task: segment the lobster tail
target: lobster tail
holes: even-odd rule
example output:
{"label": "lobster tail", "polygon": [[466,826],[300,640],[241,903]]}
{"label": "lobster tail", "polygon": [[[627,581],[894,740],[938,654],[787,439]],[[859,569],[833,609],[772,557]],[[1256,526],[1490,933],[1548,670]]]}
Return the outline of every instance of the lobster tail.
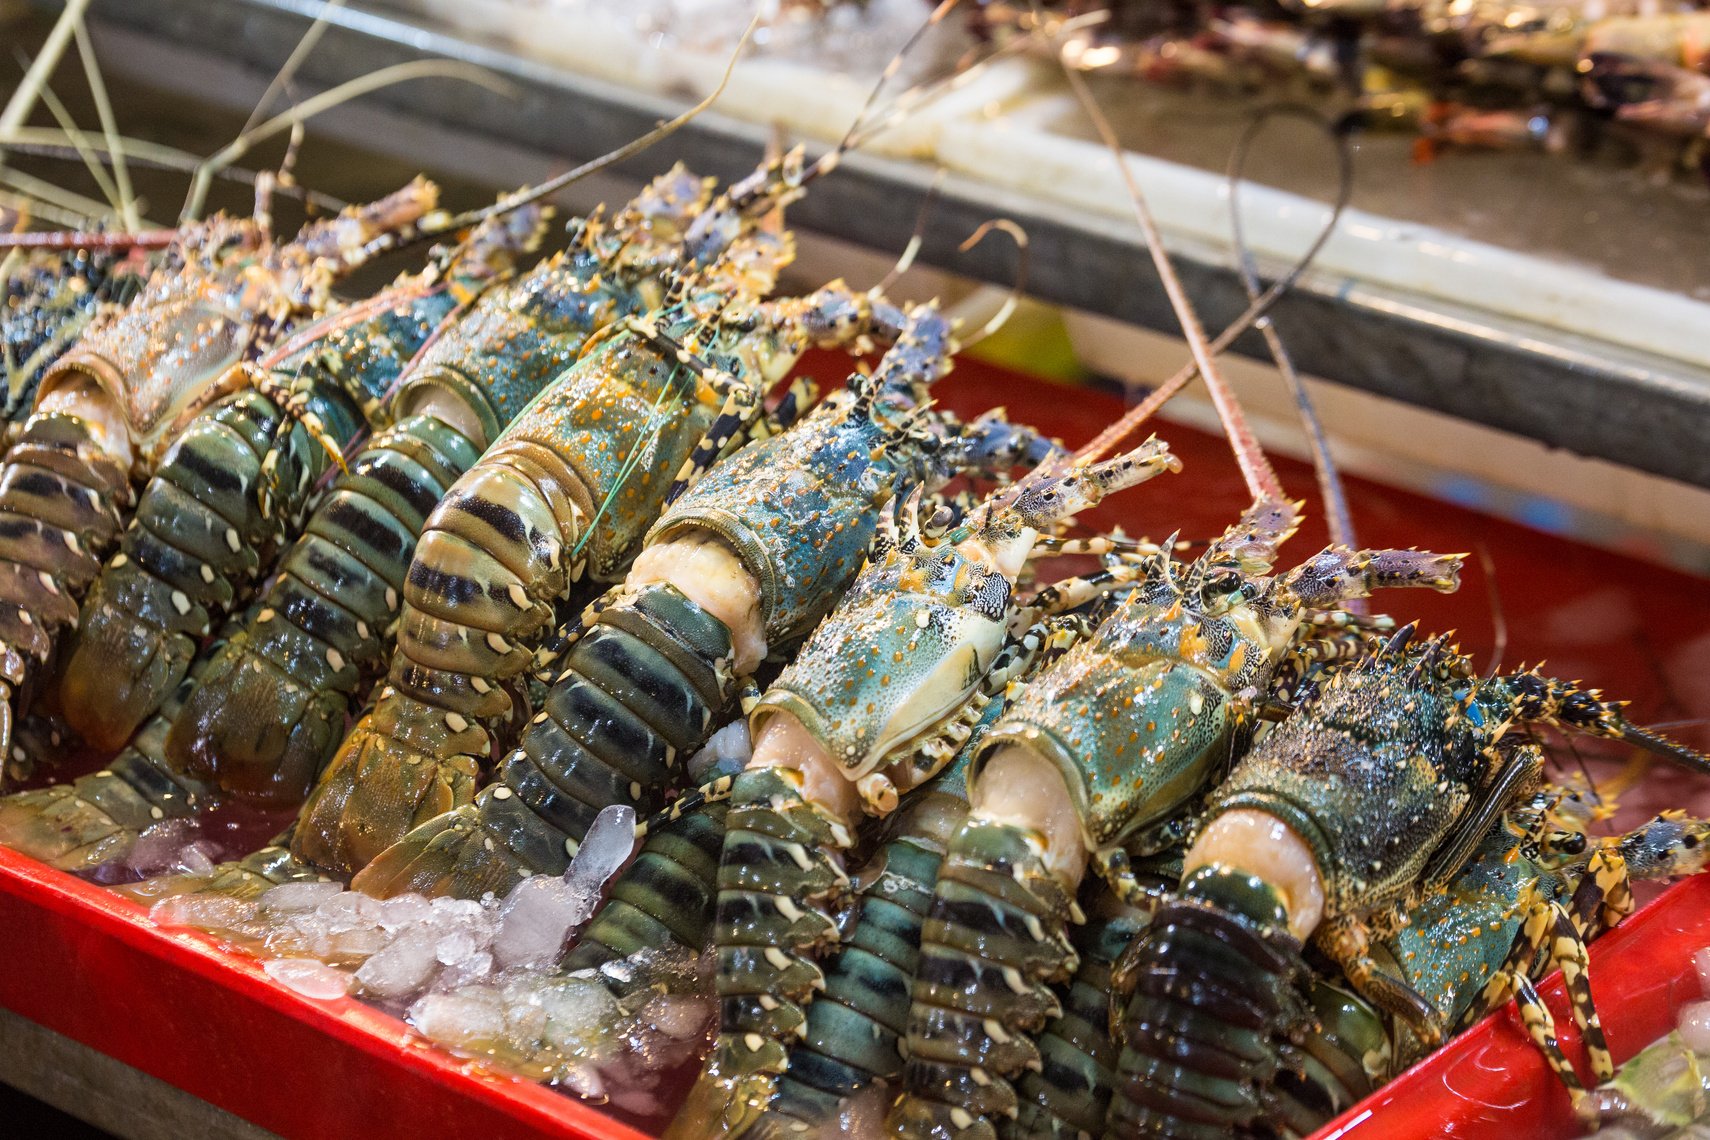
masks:
{"label": "lobster tail", "polygon": [[435,503],[480,454],[476,444],[435,416],[414,416],[374,438],[334,487],[280,564],[280,574],[246,627],[206,666],[167,743],[167,757],[185,770],[202,774],[233,794],[261,802],[301,803],[342,734],[347,706],[363,675],[379,667],[416,539]]}
{"label": "lobster tail", "polygon": [[[460,478],[428,518],[405,579],[397,648],[374,709],[347,738],[306,808],[298,852],[319,865],[348,874],[357,871],[424,821],[470,804],[479,772],[493,750],[492,726],[515,711],[509,687],[533,660],[532,645],[554,616],[552,602],[567,589],[575,544],[587,517],[575,475],[545,448],[524,442],[492,449]],[[380,891],[389,871],[367,880]]]}
{"label": "lobster tail", "polygon": [[[196,420],[174,445],[139,498],[133,526],[122,537],[118,554],[105,566],[85,602],[80,632],[62,679],[62,705],[73,728],[99,749],[118,748],[185,676],[200,640],[258,575],[299,518],[312,488],[331,461],[325,449],[265,394],[249,391],[235,394]],[[316,401],[315,416],[336,441],[347,442],[362,422],[358,410],[344,399]]]}
{"label": "lobster tail", "polygon": [[851,1098],[880,1082],[896,1082],[903,1066],[899,1043],[906,1028],[910,989],[918,962],[921,931],[932,902],[932,889],[944,855],[941,846],[907,834],[887,844],[862,876],[868,881],[859,897],[841,950],[825,969],[825,991],[809,1006],[803,1039],[790,1049],[788,1070],[779,1076],[772,1101],[752,1137],[818,1135],[837,1126],[840,1113]]}
{"label": "lobster tail", "polygon": [[706,943],[713,917],[719,854],[724,843],[728,800],[709,801],[651,827],[635,859],[613,883],[606,903],[561,962],[563,970],[597,969],[645,950],[674,946],[696,955]]}
{"label": "lobster tail", "polygon": [[712,1065],[732,1087],[726,1119],[737,1119],[764,1108],[771,1098],[772,1079],[790,1067],[785,1041],[805,1034],[808,1004],[827,982],[817,960],[839,941],[837,924],[828,909],[849,884],[838,855],[853,843],[846,829],[804,796],[799,771],[766,766],[747,769],[735,779],[719,876],[714,941],[717,950],[720,1029]]}
{"label": "lobster tail", "polygon": [[[103,449],[90,425],[70,415],[51,413],[33,416],[6,457],[0,475],[0,686],[14,696],[24,689],[31,669],[48,661],[61,630],[75,625],[79,614],[76,601],[100,569],[100,560],[119,534],[132,494],[127,472]],[[0,739],[0,754],[9,754],[10,715]]]}
{"label": "lobster tail", "polygon": [[276,886],[292,882],[316,881],[324,878],[318,870],[294,858],[290,853],[285,836],[279,836],[263,848],[241,859],[217,864],[209,874],[169,874],[114,888],[114,892],[137,901],[151,904],[166,898],[190,895],[214,895],[241,900],[255,900]]}
{"label": "lobster tail", "polygon": [[1026,1069],[1039,1069],[1043,1060],[1032,1037],[1063,1010],[1049,986],[1067,979],[1078,965],[1066,928],[1074,903],[1043,862],[1041,845],[1033,835],[1001,822],[975,818],[964,824],[952,841],[937,883],[930,919],[925,926],[908,1027],[905,1095],[892,1110],[890,1125],[899,1136],[996,1137],[993,1121],[1018,1111],[1018,1096],[1011,1082]]}
{"label": "lobster tail", "polygon": [[1116,1051],[1109,1031],[1112,970],[1118,958],[1145,924],[1139,912],[1122,910],[1112,916],[1093,919],[1077,929],[1073,940],[1081,962],[1065,994],[1064,1012],[1048,1024],[1039,1039],[1042,1068],[1024,1072],[1016,1083],[1021,1104],[1019,1114],[1013,1121],[998,1121],[999,1135],[1006,1138],[1037,1137],[1067,1140],[1098,1135],[1103,1128],[1115,1081]]}
{"label": "lobster tail", "polygon": [[723,720],[735,688],[728,664],[732,651],[729,631],[718,619],[665,582],[621,591],[564,657],[565,670],[499,770],[497,784],[454,815],[432,820],[401,838],[363,871],[358,888],[383,896],[409,891],[472,897],[487,889],[502,893],[527,873],[562,873],[574,847],[603,807],[626,802],[642,813],[658,809],[677,770]]}
{"label": "lobster tail", "polygon": [[173,771],[162,758],[164,740],[185,686],[181,686],[179,696],[169,699],[160,712],[146,723],[132,742],[107,768],[66,783],[14,794],[0,800],[0,843],[64,871],[87,871],[106,863],[125,859],[143,830],[160,821],[191,816],[208,788]]}
{"label": "lobster tail", "polygon": [[1150,1136],[1178,1138],[1224,1137],[1266,1117],[1278,1098],[1271,1085],[1283,1068],[1291,1038],[1312,1025],[1312,1015],[1301,987],[1307,972],[1275,891],[1257,878],[1211,865],[1189,875],[1178,899],[1161,906],[1121,967],[1119,985],[1130,993],[1121,1021],[1122,1049],[1118,1064],[1117,1095],[1111,1106],[1106,1133],[1110,1137]]}

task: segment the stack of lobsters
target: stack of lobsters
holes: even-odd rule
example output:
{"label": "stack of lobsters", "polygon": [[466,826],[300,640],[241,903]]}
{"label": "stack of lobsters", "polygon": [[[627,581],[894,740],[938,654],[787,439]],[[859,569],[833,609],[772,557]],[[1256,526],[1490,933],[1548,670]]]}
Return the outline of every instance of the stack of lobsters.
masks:
{"label": "stack of lobsters", "polygon": [[[1068,534],[1077,511],[1179,465],[1157,439],[1124,448],[1135,414],[1075,452],[996,412],[961,420],[930,395],[960,345],[945,313],[835,281],[801,296],[774,295],[795,248],[781,215],[817,170],[792,151],[722,189],[677,167],[619,208],[574,220],[559,250],[520,270],[547,230],[540,207],[514,200],[448,229],[426,181],[275,240],[259,222],[218,217],[181,228],[136,289],[54,344],[0,471],[0,740],[15,763],[70,733],[114,757],[102,772],[0,800],[0,839],[70,871],[121,861],[142,830],[231,801],[300,810],[285,836],[195,888],[252,897],[284,881],[336,877],[371,895],[501,896],[529,876],[563,874],[600,810],[627,803],[641,816],[640,850],[561,965],[584,971],[652,947],[681,946],[714,960],[719,1022],[676,1133],[805,1134],[832,1127],[850,1097],[883,1089],[887,1130],[912,1137],[1302,1135],[1512,994],[1580,1104],[1588,1101],[1530,981],[1562,965],[1595,1069],[1609,1068],[1585,973],[1585,943],[1632,908],[1627,880],[1699,871],[1710,825],[1669,813],[1622,837],[1592,838],[1586,794],[1546,783],[1539,727],[1617,740],[1704,771],[1710,759],[1628,721],[1617,703],[1534,670],[1483,675],[1447,640],[1363,610],[1377,588],[1455,589],[1461,556],[1337,545],[1278,570],[1279,548],[1301,521],[1230,400],[1221,404],[1254,501],[1222,534],[1198,546]],[[423,266],[361,301],[335,301],[333,286],[376,253],[430,230],[443,238]],[[789,374],[810,347],[877,357],[823,399]],[[740,715],[752,729],[752,755],[688,766],[716,730]],[[1046,582],[1041,567],[1080,554],[1091,572]]]}

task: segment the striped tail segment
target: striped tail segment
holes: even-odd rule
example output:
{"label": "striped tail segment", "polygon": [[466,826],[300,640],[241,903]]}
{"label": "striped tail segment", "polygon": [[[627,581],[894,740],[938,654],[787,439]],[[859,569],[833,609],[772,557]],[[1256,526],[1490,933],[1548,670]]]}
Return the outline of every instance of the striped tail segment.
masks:
{"label": "striped tail segment", "polygon": [[165,898],[192,895],[216,895],[239,900],[255,900],[273,888],[286,883],[324,880],[324,876],[316,869],[296,859],[289,853],[288,834],[277,837],[265,847],[238,860],[221,863],[209,875],[182,874],[166,875],[113,888],[116,893],[142,903],[152,904]]}
{"label": "striped tail segment", "polygon": [[207,666],[167,742],[167,759],[234,794],[263,803],[291,805],[301,802],[341,737],[348,705],[360,682],[381,665],[417,537],[436,503],[480,455],[479,446],[438,418],[424,415],[408,418],[370,441],[312,516],[304,532],[283,558],[278,578],[263,597],[255,617]]}
{"label": "striped tail segment", "polygon": [[31,417],[0,468],[0,691],[0,752],[10,752],[12,696],[30,697],[25,687],[32,669],[48,661],[60,632],[78,622],[77,600],[99,571],[102,560],[118,536],[134,497],[127,473],[101,448],[88,425],[70,414],[50,413]]}
{"label": "striped tail segment", "polygon": [[1112,915],[1095,918],[1075,929],[1073,940],[1081,962],[1064,995],[1064,1012],[1048,1024],[1038,1040],[1043,1068],[1024,1072],[1016,1083],[1021,1104],[1018,1117],[998,1120],[998,1135],[1006,1140],[1043,1137],[1052,1140],[1086,1140],[1102,1133],[1114,1086],[1117,1052],[1109,1031],[1112,970],[1119,957],[1145,925],[1145,918],[1136,911],[1122,910]]}
{"label": "striped tail segment", "polygon": [[849,831],[803,795],[801,774],[792,768],[758,767],[741,772],[734,783],[719,873],[714,939],[717,954],[720,1030],[710,1068],[728,1085],[727,1119],[740,1119],[770,1104],[775,1078],[789,1069],[788,1043],[806,1034],[809,1003],[827,986],[820,960],[839,943],[838,925],[831,911],[850,888],[841,858],[854,842]]}
{"label": "striped tail segment", "polygon": [[65,871],[88,871],[104,863],[125,859],[141,832],[159,821],[193,816],[211,789],[172,770],[164,761],[162,748],[173,717],[190,686],[186,682],[138,732],[130,744],[104,769],[66,783],[14,794],[0,800],[0,843]]}
{"label": "striped tail segment", "polygon": [[341,875],[353,875],[419,825],[469,804],[494,744],[493,728],[519,707],[512,691],[534,659],[533,646],[553,624],[555,604],[583,566],[573,553],[591,510],[577,473],[549,449],[527,440],[511,440],[492,447],[450,490],[428,518],[405,577],[396,651],[375,705],[345,740],[308,802],[296,849],[299,855]]}
{"label": "striped tail segment", "polygon": [[1314,1018],[1302,985],[1308,976],[1298,942],[1287,933],[1286,917],[1273,888],[1254,878],[1213,866],[1194,872],[1183,884],[1180,898],[1162,905],[1118,970],[1117,989],[1129,995],[1120,1025],[1122,1040],[1116,1087],[1104,1134],[1109,1137],[1219,1138],[1278,1115],[1284,1104],[1274,1082],[1292,1055],[1291,1042],[1311,1027]]}
{"label": "striped tail segment", "polygon": [[1078,965],[1066,928],[1079,909],[1043,863],[1039,838],[1011,825],[973,817],[954,837],[938,880],[931,915],[925,927],[909,1022],[903,1096],[890,1113],[889,1127],[899,1136],[994,1138],[994,1120],[1017,1112],[1019,1104],[1012,1082],[1023,1070],[1040,1068],[1043,1060],[1032,1036],[1063,1011],[1050,985],[1068,980]]}
{"label": "striped tail segment", "polygon": [[[778,1077],[773,1098],[752,1134],[755,1140],[818,1135],[835,1126],[848,1099],[879,1083],[896,1083],[904,1067],[900,1044],[905,1033],[921,939],[948,836],[912,826],[924,813],[905,807],[896,838],[887,843],[861,876],[864,881],[840,952],[825,968],[825,989],[809,1007],[803,1039],[789,1047],[788,1070]],[[929,790],[923,793],[951,826],[966,810],[965,798]]]}
{"label": "striped tail segment", "polygon": [[[65,871],[83,872],[126,859],[143,830],[165,820],[193,817],[218,794],[218,789],[182,773],[165,759],[165,742],[175,718],[208,664],[205,655],[106,768],[66,783],[0,798],[0,842]],[[211,654],[220,652],[251,611],[227,619],[209,648]]]}
{"label": "striped tail segment", "polygon": [[560,873],[601,808],[625,802],[646,813],[660,808],[684,761],[726,720],[736,692],[730,635],[724,624],[668,583],[656,582],[634,589],[620,588],[564,657],[565,669],[498,772],[498,781],[469,805],[415,828],[368,865],[354,882],[358,889],[385,896],[409,891],[475,897],[489,889],[501,894],[527,873]]}
{"label": "striped tail segment", "polygon": [[[85,600],[80,634],[62,680],[62,704],[73,727],[93,745],[107,749],[119,747],[186,674],[201,640],[271,563],[279,548],[299,524],[313,488],[332,460],[302,424],[262,393],[252,390],[234,394],[200,417],[179,438],[141,494],[131,525]],[[331,438],[343,445],[363,423],[359,410],[340,394],[314,401],[312,412]]]}
{"label": "striped tail segment", "polygon": [[[691,810],[675,811],[651,825],[636,858],[615,881],[604,906],[560,964],[565,971],[596,969],[645,951],[674,947],[689,955],[699,954],[706,945],[713,919],[718,861],[725,837],[728,799],[704,799],[694,792],[690,797],[699,800]],[[629,996],[620,980],[602,974],[619,998]]]}

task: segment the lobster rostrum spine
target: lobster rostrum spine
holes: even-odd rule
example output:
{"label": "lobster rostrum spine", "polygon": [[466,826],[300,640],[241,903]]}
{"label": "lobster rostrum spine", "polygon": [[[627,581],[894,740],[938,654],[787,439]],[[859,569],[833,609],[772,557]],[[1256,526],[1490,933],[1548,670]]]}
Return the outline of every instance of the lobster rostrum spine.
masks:
{"label": "lobster rostrum spine", "polygon": [[[1185,881],[1207,898],[1229,884],[1240,884],[1248,904],[1209,903],[1219,913],[1201,922],[1250,927],[1268,942],[1312,938],[1316,947],[1340,967],[1354,990],[1433,1046],[1440,1040],[1442,1025],[1429,1001],[1379,967],[1372,944],[1396,923],[1397,908],[1454,880],[1496,819],[1535,784],[1543,763],[1540,749],[1514,728],[1547,724],[1639,743],[1703,768],[1705,759],[1637,727],[1595,693],[1527,671],[1479,681],[1471,663],[1440,639],[1411,647],[1412,627],[1405,627],[1380,652],[1334,672],[1301,708],[1255,745],[1212,796],[1202,827],[1185,857]],[[1259,1116],[1268,1094],[1268,1072],[1303,1033],[1308,1019],[1279,1017],[1264,1026],[1249,1026],[1251,1054],[1234,1083],[1243,1095],[1222,1103],[1219,1127],[1247,1127]],[[1136,1057],[1159,1056],[1172,1048],[1170,1018],[1138,991],[1126,1010],[1127,1045]],[[1138,971],[1192,978],[1220,966],[1154,939],[1149,931],[1136,945]],[[1147,1134],[1178,1135],[1195,1119],[1183,1101],[1177,1108],[1154,1103]],[[1236,1015],[1212,1007],[1196,1013],[1194,1041],[1217,1047]],[[1213,1072],[1205,1053],[1193,1061],[1176,1084],[1189,1085]],[[1124,1068],[1123,1097],[1137,1086]],[[1279,991],[1287,971],[1274,971]]]}
{"label": "lobster rostrum spine", "polygon": [[181,681],[201,640],[263,572],[270,569],[281,545],[295,537],[325,472],[361,430],[377,419],[380,402],[411,358],[463,300],[506,272],[515,256],[539,237],[539,211],[528,210],[530,224],[515,226],[507,218],[484,226],[444,275],[438,268],[402,280],[365,302],[315,321],[258,363],[264,375],[253,388],[232,394],[201,413],[176,440],[143,490],[129,529],[89,593],[61,682],[61,705],[71,726],[97,748],[117,748]]}
{"label": "lobster rostrum spine", "polygon": [[[863,299],[848,326],[858,336],[875,327],[897,342],[873,377],[860,377],[787,431],[752,445],[716,465],[665,512],[623,583],[591,608],[587,631],[571,645],[541,711],[500,769],[498,782],[466,809],[423,825],[363,872],[364,889],[467,893],[499,889],[522,873],[560,865],[602,806],[622,801],[652,811],[675,778],[676,758],[692,755],[727,714],[738,680],[752,673],[773,645],[795,639],[821,615],[855,571],[876,524],[876,510],[899,484],[939,483],[948,477],[941,440],[922,410],[929,384],[948,367],[949,324],[929,305],[904,315]],[[844,304],[836,290],[823,300]]]}
{"label": "lobster rostrum spine", "polygon": [[0,469],[0,683],[9,706],[0,727],[0,751],[9,752],[12,699],[30,700],[26,682],[53,655],[60,632],[76,624],[82,594],[117,538],[134,500],[131,477],[151,472],[163,451],[202,408],[248,377],[237,365],[259,355],[292,320],[325,309],[330,282],[357,263],[360,247],[374,234],[416,219],[433,206],[438,191],[419,181],[378,202],[308,226],[290,243],[274,247],[258,224],[216,218],[187,229],[138,297],[112,319],[93,326],[45,374],[34,414]]}
{"label": "lobster rostrum spine", "polygon": [[[1253,714],[1252,694],[1262,691],[1310,607],[1328,607],[1382,585],[1453,588],[1458,561],[1418,552],[1329,550],[1279,579],[1262,577],[1297,522],[1293,507],[1262,498],[1199,559],[1179,567],[1167,550],[1159,552],[1096,630],[1023,688],[986,740],[969,779],[973,812],[950,848],[933,923],[928,928],[911,1020],[909,1093],[895,1117],[910,1134],[988,1135],[1016,1105],[1011,1079],[1040,1061],[1030,1038],[1056,1010],[1050,985],[1066,980],[1075,963],[1067,928],[1089,856],[1121,898],[1142,905],[1151,898],[1129,871],[1129,853],[1155,853],[1178,839],[1172,820],[1228,761],[1238,732]],[[985,995],[1007,982],[995,1008]],[[1015,941],[1016,959],[1000,956]]]}
{"label": "lobster rostrum spine", "polygon": [[363,448],[282,560],[281,576],[267,594],[264,615],[231,641],[189,701],[184,730],[168,744],[175,764],[204,773],[237,794],[294,802],[303,798],[341,738],[348,703],[382,665],[406,586],[406,573],[419,535],[433,509],[519,410],[575,359],[588,338],[622,317],[646,308],[660,288],[658,275],[689,216],[705,205],[707,186],[679,168],[659,178],[608,223],[593,219],[579,224],[570,247],[519,279],[487,290],[452,324],[440,331],[389,392],[382,419],[394,421]]}

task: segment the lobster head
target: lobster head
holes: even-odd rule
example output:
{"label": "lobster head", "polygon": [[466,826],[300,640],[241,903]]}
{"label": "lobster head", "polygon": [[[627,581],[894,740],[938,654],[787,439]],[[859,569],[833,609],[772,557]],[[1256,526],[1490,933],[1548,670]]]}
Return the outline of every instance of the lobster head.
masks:
{"label": "lobster head", "polygon": [[767,717],[784,710],[794,715],[856,783],[878,774],[892,792],[910,789],[942,768],[956,751],[953,730],[1003,644],[1011,587],[1008,579],[985,561],[977,545],[957,545],[966,536],[954,531],[933,542],[919,533],[917,494],[905,502],[893,501],[887,512],[888,530],[847,596],[817,628],[752,713],[756,734]]}
{"label": "lobster head", "polygon": [[231,387],[232,369],[239,363],[254,331],[256,314],[243,305],[243,271],[187,265],[159,271],[142,296],[115,318],[89,330],[43,377],[42,396],[68,385],[93,386],[110,409],[109,420],[122,422],[132,447],[146,455],[159,450],[199,409]]}

